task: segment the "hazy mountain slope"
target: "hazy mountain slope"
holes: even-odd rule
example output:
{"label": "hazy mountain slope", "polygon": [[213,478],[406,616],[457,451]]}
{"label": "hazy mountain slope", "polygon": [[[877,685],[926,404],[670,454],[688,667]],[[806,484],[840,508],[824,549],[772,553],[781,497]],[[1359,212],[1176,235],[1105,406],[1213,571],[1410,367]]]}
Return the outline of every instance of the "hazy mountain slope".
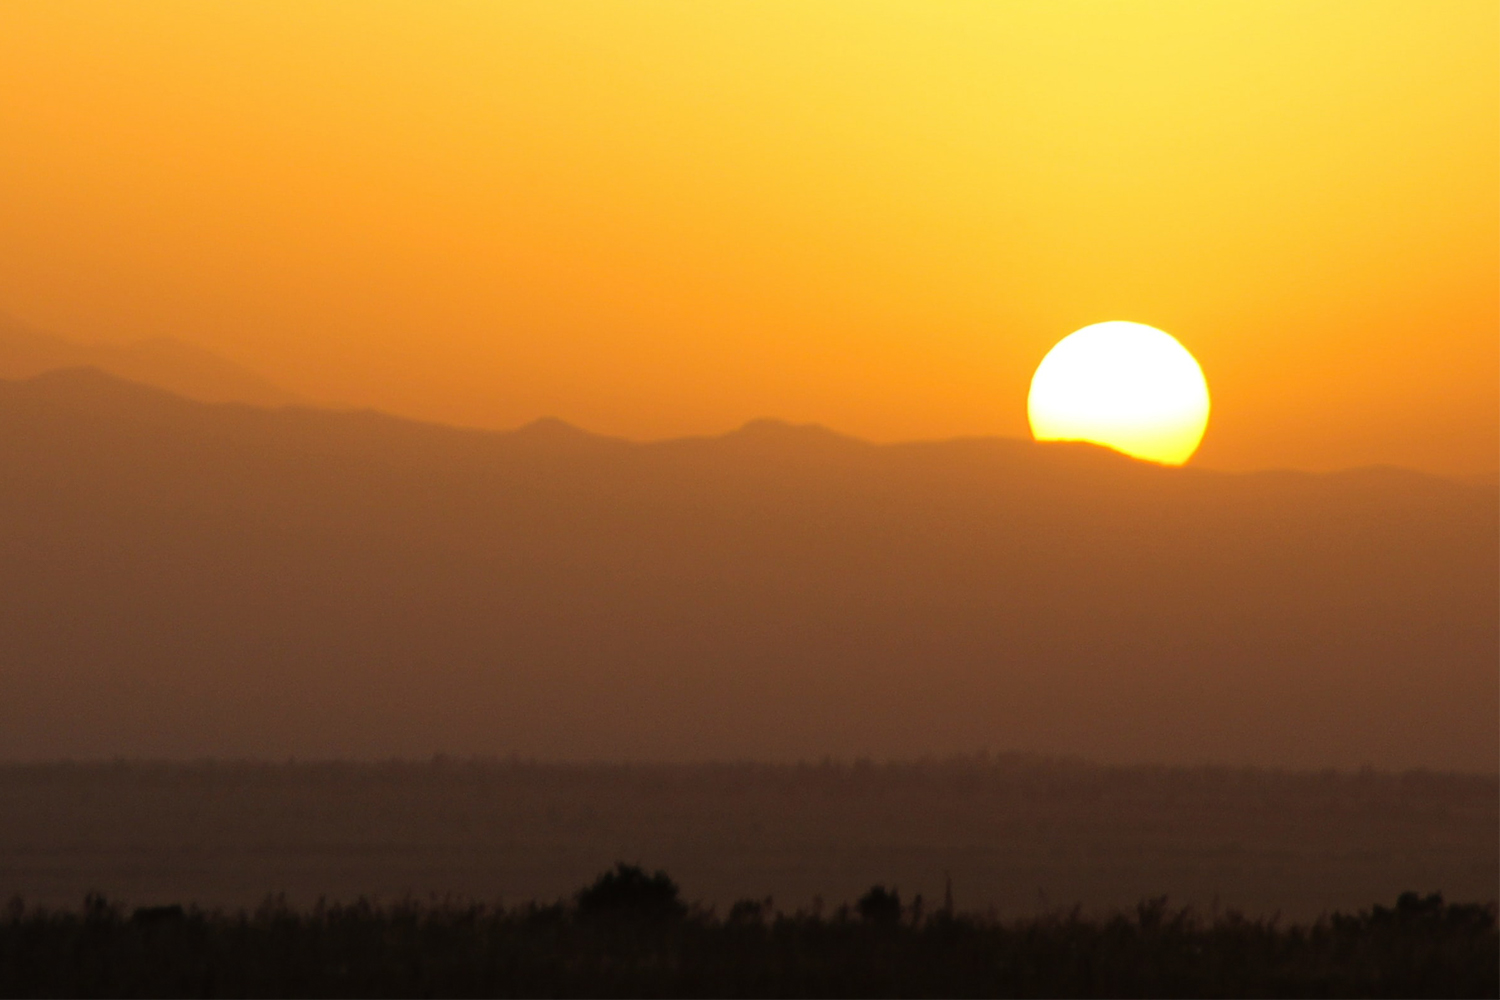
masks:
{"label": "hazy mountain slope", "polygon": [[819,430],[760,421],[726,437],[633,445],[546,422],[509,434],[453,430],[376,415],[202,405],[82,370],[0,385],[0,755],[387,755],[440,751],[578,758],[777,758],[867,754],[885,757],[988,748],[1082,754],[1103,759],[1495,768],[1500,517],[1494,493],[1398,470],[1235,476],[1151,467],[1096,448],[986,440],[876,447]]}
{"label": "hazy mountain slope", "polygon": [[168,338],[156,338],[125,345],[86,345],[30,329],[0,314],[0,379],[25,379],[50,371],[79,366],[92,366],[127,380],[145,383],[203,402],[241,402],[264,406],[279,406],[297,403],[300,399],[246,368],[197,347]]}

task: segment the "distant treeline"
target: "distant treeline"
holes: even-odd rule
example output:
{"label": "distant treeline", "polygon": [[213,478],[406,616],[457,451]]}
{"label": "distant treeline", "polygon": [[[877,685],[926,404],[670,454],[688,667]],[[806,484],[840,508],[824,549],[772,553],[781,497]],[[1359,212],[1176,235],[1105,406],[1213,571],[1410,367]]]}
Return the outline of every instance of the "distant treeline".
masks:
{"label": "distant treeline", "polygon": [[998,996],[1290,996],[1493,997],[1500,993],[1500,949],[1494,904],[1450,904],[1437,895],[1403,894],[1394,904],[1299,925],[1226,913],[1206,916],[1153,899],[1110,917],[1088,917],[1077,911],[1010,921],[954,911],[950,902],[903,901],[896,889],[877,885],[851,906],[784,913],[769,900],[742,900],[723,914],[685,906],[668,875],[621,864],[564,903],[506,908],[442,903],[322,905],[301,912],[274,898],[252,912],[224,913],[168,905],[128,910],[99,896],[88,897],[82,910],[50,911],[13,902],[0,922],[0,993],[6,996]]}

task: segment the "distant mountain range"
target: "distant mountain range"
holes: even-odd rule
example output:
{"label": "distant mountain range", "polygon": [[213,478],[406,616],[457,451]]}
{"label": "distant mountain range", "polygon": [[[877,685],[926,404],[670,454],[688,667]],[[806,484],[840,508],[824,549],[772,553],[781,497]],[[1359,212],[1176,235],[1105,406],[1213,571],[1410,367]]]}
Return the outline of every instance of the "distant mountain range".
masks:
{"label": "distant mountain range", "polygon": [[443,752],[577,759],[775,759],[941,755],[984,747],[1137,762],[1495,769],[1500,736],[1500,499],[1494,491],[1396,469],[1235,475],[1145,465],[1093,446],[982,439],[876,446],[815,428],[761,420],[725,436],[633,445],[545,420],[509,434],[461,430],[374,414],[197,402],[86,369],[0,383],[0,756],[375,757]]}
{"label": "distant mountain range", "polygon": [[24,379],[51,371],[80,366],[94,367],[120,378],[162,388],[190,399],[206,402],[239,402],[271,407],[305,402],[250,370],[203,349],[168,338],[155,338],[124,345],[81,344],[53,334],[35,330],[0,314],[0,379]]}

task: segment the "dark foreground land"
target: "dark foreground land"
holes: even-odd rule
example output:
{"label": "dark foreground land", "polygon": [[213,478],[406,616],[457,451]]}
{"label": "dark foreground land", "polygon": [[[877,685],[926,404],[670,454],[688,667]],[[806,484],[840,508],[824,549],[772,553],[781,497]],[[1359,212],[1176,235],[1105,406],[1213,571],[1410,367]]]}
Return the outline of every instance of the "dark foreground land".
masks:
{"label": "dark foreground land", "polygon": [[[442,760],[372,764],[56,764],[0,767],[0,895],[18,898],[0,917],[0,995],[527,996],[899,996],[1496,996],[1500,991],[1495,923],[1500,786],[1493,775],[1107,767],[1018,756],[899,764],[592,766]],[[575,891],[620,858],[663,865],[682,885],[627,867]]]}
{"label": "dark foreground land", "polygon": [[941,910],[927,915],[879,887],[832,914],[771,914],[763,904],[744,900],[723,917],[682,907],[669,879],[622,866],[564,905],[502,908],[359,904],[295,911],[274,902],[234,916],[161,906],[128,913],[95,896],[78,912],[48,912],[15,905],[0,924],[0,992],[7,996],[655,996],[1079,996],[1494,997],[1500,990],[1500,951],[1493,905],[1450,905],[1437,896],[1403,895],[1396,904],[1295,926],[1231,914],[1205,919],[1154,900],[1114,916],[1092,919],[1075,914],[1002,921]]}

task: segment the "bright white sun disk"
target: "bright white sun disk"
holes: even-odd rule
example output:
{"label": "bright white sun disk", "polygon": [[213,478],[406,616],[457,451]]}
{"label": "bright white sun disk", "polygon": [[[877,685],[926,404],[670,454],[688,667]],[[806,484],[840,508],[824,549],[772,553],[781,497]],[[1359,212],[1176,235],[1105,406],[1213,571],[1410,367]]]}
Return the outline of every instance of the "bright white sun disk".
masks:
{"label": "bright white sun disk", "polygon": [[1209,399],[1206,381],[1196,360],[1174,337],[1152,327],[1132,322],[1114,321],[1086,326],[1063,339],[1045,356],[1032,378],[1027,410],[1036,440],[1078,440],[1098,443],[1138,458],[1177,466],[1187,461],[1199,445],[1208,421]]}

